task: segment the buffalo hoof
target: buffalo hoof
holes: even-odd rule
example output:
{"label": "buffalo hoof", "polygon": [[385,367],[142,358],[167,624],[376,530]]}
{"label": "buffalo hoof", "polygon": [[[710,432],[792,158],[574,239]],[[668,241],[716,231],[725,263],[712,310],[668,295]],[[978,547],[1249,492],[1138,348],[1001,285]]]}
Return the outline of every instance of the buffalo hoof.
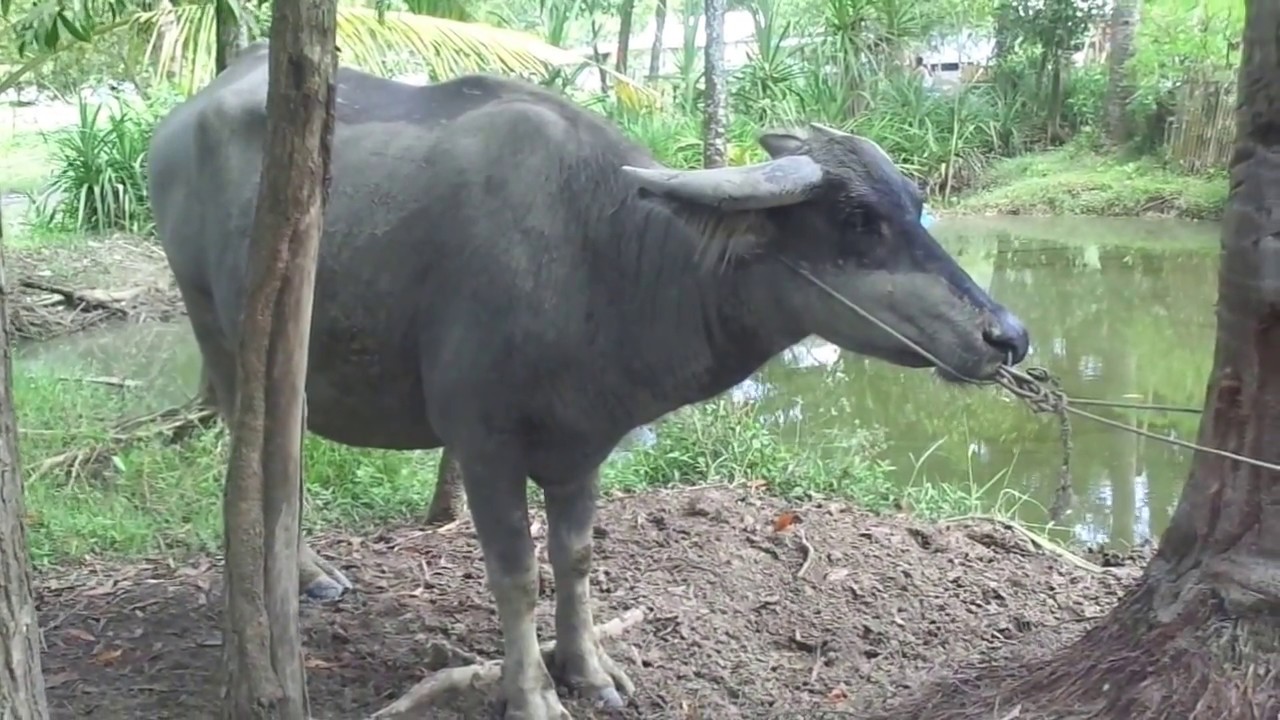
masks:
{"label": "buffalo hoof", "polygon": [[503,720],[572,720],[571,716],[563,707],[553,686],[525,690],[508,695],[504,700],[501,716]]}
{"label": "buffalo hoof", "polygon": [[333,564],[319,556],[308,548],[304,548],[299,559],[300,589],[303,596],[317,602],[330,602],[341,598],[346,592],[354,587],[348,578]]}
{"label": "buffalo hoof", "polygon": [[560,684],[572,690],[580,696],[591,699],[597,707],[612,710],[622,709],[626,704],[622,696],[634,694],[635,689],[633,683],[621,667],[596,643],[593,652],[565,652],[562,656],[558,651],[552,662],[552,674]]}
{"label": "buffalo hoof", "polygon": [[321,577],[314,580],[303,589],[302,596],[316,602],[331,602],[340,599],[351,586],[344,586],[338,582],[328,577]]}

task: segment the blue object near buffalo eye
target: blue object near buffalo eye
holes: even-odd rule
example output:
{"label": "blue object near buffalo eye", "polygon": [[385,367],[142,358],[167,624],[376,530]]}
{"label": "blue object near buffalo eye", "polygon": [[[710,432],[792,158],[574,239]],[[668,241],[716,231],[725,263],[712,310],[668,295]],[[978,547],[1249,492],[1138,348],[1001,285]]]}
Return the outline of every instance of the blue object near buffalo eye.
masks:
{"label": "blue object near buffalo eye", "polygon": [[935,222],[935,218],[931,215],[926,207],[922,209],[920,220],[921,224],[925,229],[929,229]]}

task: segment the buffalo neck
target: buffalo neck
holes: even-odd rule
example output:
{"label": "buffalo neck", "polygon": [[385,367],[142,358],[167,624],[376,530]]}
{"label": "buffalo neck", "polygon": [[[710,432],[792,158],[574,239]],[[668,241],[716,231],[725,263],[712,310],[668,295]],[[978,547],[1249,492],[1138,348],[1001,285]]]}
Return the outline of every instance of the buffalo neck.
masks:
{"label": "buffalo neck", "polygon": [[740,260],[727,267],[706,268],[697,256],[700,239],[672,213],[657,204],[633,196],[624,199],[605,225],[610,231],[592,239],[593,260],[605,281],[595,288],[595,295],[615,310],[616,325],[607,334],[625,383],[646,389],[644,397],[628,404],[640,424],[675,409],[711,398],[740,383],[785,348],[804,338],[788,326],[778,300],[781,265],[764,256]]}

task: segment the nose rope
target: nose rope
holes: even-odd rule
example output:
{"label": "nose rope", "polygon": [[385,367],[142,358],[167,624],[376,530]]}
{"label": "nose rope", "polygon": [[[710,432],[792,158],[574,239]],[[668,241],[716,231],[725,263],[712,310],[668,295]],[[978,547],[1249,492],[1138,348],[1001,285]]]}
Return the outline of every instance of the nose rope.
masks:
{"label": "nose rope", "polygon": [[[1058,385],[1058,381],[1043,367],[1030,367],[1024,372],[1012,366],[1011,362],[999,366],[994,382],[1028,404],[1033,412],[1072,413],[1093,421],[1145,437],[1190,450],[1204,452],[1269,470],[1280,472],[1280,465],[1152,432],[1121,422],[1100,416],[1073,406],[1070,398]],[[786,266],[842,305],[854,311],[891,335],[938,367],[969,383],[981,385],[992,384],[993,381],[980,381],[959,372],[824,283],[806,269],[785,258],[780,258]]]}
{"label": "nose rope", "polygon": [[[931,362],[966,382],[979,385],[990,384],[990,381],[980,381],[956,370],[948,364],[942,361],[855,303],[846,298],[814,276],[806,269],[785,258],[780,258],[784,264],[821,290],[843,305],[859,314],[867,320],[876,325]],[[1013,359],[1010,353],[1009,360]]]}

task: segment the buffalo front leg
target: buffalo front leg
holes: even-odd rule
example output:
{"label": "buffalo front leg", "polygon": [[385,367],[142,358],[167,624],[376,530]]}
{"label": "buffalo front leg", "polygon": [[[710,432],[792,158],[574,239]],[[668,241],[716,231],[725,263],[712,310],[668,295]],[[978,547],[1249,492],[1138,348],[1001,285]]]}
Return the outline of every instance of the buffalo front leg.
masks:
{"label": "buffalo front leg", "polygon": [[593,543],[592,535],[598,485],[598,473],[594,472],[579,482],[544,490],[547,510],[548,551],[555,582],[555,617],[556,639],[552,671],[560,683],[608,708],[622,708],[624,703],[621,695],[634,693],[634,685],[617,663],[613,661],[599,644],[590,603],[589,577],[592,563]]}
{"label": "buffalo front leg", "polygon": [[540,652],[534,617],[538,595],[538,574],[533,542],[529,530],[526,474],[517,464],[503,459],[501,452],[459,454],[464,488],[485,561],[488,584],[496,602],[503,635],[504,655],[501,672],[501,686],[505,707],[503,720],[570,720],[556,693],[554,683]]}

